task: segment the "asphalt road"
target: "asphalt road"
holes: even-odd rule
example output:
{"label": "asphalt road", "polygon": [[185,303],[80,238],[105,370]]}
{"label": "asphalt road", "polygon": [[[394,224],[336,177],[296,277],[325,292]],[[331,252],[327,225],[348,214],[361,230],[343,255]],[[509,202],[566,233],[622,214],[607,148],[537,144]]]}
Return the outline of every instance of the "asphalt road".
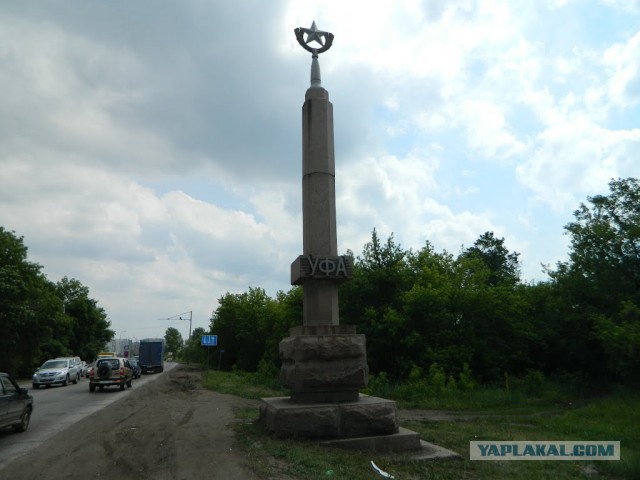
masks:
{"label": "asphalt road", "polygon": [[[120,391],[118,387],[108,387],[101,391],[97,390],[93,393],[89,393],[89,380],[84,378],[77,384],[70,384],[65,387],[55,386],[33,390],[31,383],[21,385],[28,389],[34,398],[34,410],[28,430],[23,433],[14,433],[12,429],[0,429],[0,470],[11,461],[35,448],[54,435],[124,396],[129,395],[136,387],[152,381],[163,375],[163,373],[144,375],[140,379],[133,380],[132,388]],[[165,363],[165,372],[169,371],[175,367],[177,363]]]}

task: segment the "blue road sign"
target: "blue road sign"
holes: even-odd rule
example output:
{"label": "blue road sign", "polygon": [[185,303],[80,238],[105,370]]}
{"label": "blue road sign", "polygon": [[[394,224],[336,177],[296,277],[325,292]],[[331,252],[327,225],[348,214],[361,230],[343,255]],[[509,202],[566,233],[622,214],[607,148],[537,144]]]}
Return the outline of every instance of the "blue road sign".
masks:
{"label": "blue road sign", "polygon": [[217,346],[217,335],[202,335],[201,340],[201,345],[204,346]]}

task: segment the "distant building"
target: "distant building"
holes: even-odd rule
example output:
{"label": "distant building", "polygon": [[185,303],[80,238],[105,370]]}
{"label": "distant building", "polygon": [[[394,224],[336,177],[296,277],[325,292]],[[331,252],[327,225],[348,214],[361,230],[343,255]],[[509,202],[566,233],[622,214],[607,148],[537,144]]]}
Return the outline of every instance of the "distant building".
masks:
{"label": "distant building", "polygon": [[123,339],[114,339],[109,342],[107,346],[107,351],[116,352],[117,356],[127,357],[131,357],[139,355],[139,340]]}

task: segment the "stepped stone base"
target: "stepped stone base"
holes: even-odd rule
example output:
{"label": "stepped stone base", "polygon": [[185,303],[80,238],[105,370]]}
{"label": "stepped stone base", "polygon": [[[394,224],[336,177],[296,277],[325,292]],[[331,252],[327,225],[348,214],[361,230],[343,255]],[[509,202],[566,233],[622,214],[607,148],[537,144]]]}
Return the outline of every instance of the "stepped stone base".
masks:
{"label": "stepped stone base", "polygon": [[400,427],[396,433],[384,435],[371,435],[340,439],[325,440],[321,442],[323,445],[345,449],[375,452],[395,452],[416,451],[421,449],[421,441],[418,433],[404,428]]}
{"label": "stepped stone base", "polygon": [[280,437],[301,437],[323,439],[333,439],[375,435],[385,435],[398,433],[398,422],[395,401],[362,395],[357,402],[333,403],[296,403],[289,397],[278,397],[264,398],[260,407],[260,422],[270,432]]}
{"label": "stepped stone base", "polygon": [[271,433],[279,437],[299,437],[319,439],[321,445],[349,450],[386,453],[391,452],[400,452],[409,454],[414,460],[433,460],[451,458],[462,458],[457,453],[439,446],[421,440],[418,433],[398,426],[395,402],[380,398],[362,395],[359,401],[350,403],[300,404],[292,401],[290,397],[278,397],[264,398],[260,407],[260,423]]}
{"label": "stepped stone base", "polygon": [[462,458],[459,454],[440,446],[421,440],[418,433],[404,428],[400,427],[398,432],[393,434],[387,435],[367,436],[351,438],[321,441],[321,445],[349,450],[384,453],[395,452],[409,454],[412,459],[417,460],[460,459]]}

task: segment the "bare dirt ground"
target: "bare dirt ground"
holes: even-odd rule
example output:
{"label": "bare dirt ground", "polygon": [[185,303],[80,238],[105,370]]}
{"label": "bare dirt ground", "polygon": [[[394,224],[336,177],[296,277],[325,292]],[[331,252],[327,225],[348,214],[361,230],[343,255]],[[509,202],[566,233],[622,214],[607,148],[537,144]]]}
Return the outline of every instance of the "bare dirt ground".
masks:
{"label": "bare dirt ground", "polygon": [[0,474],[3,479],[22,480],[98,479],[175,480],[223,479],[252,480],[256,478],[249,469],[249,461],[234,445],[231,424],[235,422],[234,408],[255,407],[259,403],[206,390],[201,387],[200,372],[179,366],[154,381],[139,387],[124,398],[87,417],[8,465]]}

